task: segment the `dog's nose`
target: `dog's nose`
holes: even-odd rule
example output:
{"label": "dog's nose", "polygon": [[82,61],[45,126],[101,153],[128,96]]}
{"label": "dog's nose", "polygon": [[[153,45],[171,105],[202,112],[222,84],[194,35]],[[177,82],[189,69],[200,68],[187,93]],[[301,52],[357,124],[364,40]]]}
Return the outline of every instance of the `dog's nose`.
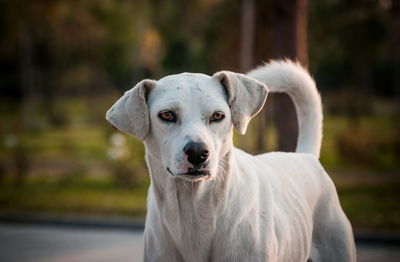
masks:
{"label": "dog's nose", "polygon": [[201,143],[192,142],[188,142],[183,149],[184,152],[187,156],[187,160],[194,165],[197,165],[203,163],[208,159],[209,155],[209,151],[206,146],[205,144]]}

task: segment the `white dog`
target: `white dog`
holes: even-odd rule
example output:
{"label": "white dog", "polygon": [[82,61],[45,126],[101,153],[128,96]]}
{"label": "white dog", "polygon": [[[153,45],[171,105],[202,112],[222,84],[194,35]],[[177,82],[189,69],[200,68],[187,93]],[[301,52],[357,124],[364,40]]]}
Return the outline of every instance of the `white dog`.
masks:
{"label": "white dog", "polygon": [[[107,113],[106,119],[116,128],[138,138],[145,143],[147,164],[150,171],[151,183],[148,195],[148,210],[145,229],[145,261],[236,261],[240,262],[271,261],[355,261],[355,247],[351,226],[341,208],[334,185],[318,161],[322,135],[322,113],[320,97],[310,76],[302,67],[289,61],[280,61],[267,64],[245,75],[226,71],[221,71],[211,76],[189,73],[168,76],[158,81],[143,80],[121,97]],[[262,109],[268,93],[267,86],[271,92],[287,92],[295,102],[299,125],[299,135],[296,153],[271,153],[254,156],[235,148],[232,141],[233,127],[244,135],[250,119]]]}

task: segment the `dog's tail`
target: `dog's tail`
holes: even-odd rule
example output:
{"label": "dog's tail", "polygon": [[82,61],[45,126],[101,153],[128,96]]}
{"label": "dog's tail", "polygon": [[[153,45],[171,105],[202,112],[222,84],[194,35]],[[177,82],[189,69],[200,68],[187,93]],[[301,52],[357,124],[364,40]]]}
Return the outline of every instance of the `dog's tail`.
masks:
{"label": "dog's tail", "polygon": [[300,64],[287,60],[281,61],[273,61],[251,71],[247,75],[266,84],[271,92],[286,93],[291,97],[295,105],[297,114],[299,130],[299,135],[296,150],[296,152],[309,153],[319,157],[322,137],[322,110],[321,99],[314,81],[309,74]]}

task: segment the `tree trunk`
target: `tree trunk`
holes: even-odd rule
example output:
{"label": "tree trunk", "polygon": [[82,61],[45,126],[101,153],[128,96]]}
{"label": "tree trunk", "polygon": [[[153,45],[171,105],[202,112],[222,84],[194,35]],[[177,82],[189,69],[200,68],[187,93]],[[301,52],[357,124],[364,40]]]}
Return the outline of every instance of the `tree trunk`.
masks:
{"label": "tree trunk", "polygon": [[35,95],[34,72],[32,44],[32,40],[27,27],[24,23],[20,26],[19,31],[20,67],[22,96],[21,101],[21,108],[20,116],[16,125],[15,136],[16,136],[17,144],[12,148],[15,167],[15,185],[20,185],[24,183],[28,172],[29,164],[28,152],[25,144],[24,143],[23,137],[27,131],[32,125],[32,115],[35,110]]}
{"label": "tree trunk", "polygon": [[[397,100],[397,113],[400,113],[400,47],[400,0],[392,0],[391,12],[392,28],[392,47],[393,55],[392,57],[393,61],[394,89],[396,94]],[[397,122],[399,125],[398,121]]]}
{"label": "tree trunk", "polygon": [[[299,61],[303,66],[308,66],[307,37],[308,0],[282,0],[278,1],[273,1],[274,19],[274,42],[275,42],[273,59],[282,59],[287,58]],[[285,94],[274,94],[274,120],[276,124],[278,133],[278,150],[283,151],[295,151],[297,143],[298,131],[298,124],[294,105],[289,96]]]}
{"label": "tree trunk", "polygon": [[19,29],[20,68],[21,78],[22,99],[21,126],[22,132],[31,126],[31,115],[34,110],[34,105],[36,98],[35,98],[34,73],[33,56],[31,36],[30,35],[28,29],[25,24],[22,24]]}
{"label": "tree trunk", "polygon": [[[255,63],[254,59],[255,43],[254,44],[255,36],[256,10],[255,5],[255,0],[243,0],[242,4],[241,25],[241,39],[240,62],[240,67],[242,74],[250,70],[254,67]],[[261,152],[265,151],[266,140],[265,137],[266,128],[265,113],[263,109],[259,114],[259,116],[257,119],[257,126],[256,143],[254,147],[257,152]]]}
{"label": "tree trunk", "polygon": [[242,4],[241,25],[241,39],[240,62],[240,67],[242,74],[249,70],[254,66],[254,54],[255,20],[255,5],[254,0],[243,0]]}

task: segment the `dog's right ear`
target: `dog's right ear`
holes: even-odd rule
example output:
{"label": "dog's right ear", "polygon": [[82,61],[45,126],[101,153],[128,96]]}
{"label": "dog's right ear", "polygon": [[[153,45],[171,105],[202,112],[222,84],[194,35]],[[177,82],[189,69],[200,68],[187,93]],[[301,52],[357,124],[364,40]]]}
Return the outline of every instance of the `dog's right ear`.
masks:
{"label": "dog's right ear", "polygon": [[139,140],[144,141],[149,132],[150,126],[150,119],[148,107],[146,101],[147,96],[150,90],[155,87],[157,82],[153,80],[143,80],[134,87],[126,92],[106,113],[106,119],[117,129],[138,138]]}

